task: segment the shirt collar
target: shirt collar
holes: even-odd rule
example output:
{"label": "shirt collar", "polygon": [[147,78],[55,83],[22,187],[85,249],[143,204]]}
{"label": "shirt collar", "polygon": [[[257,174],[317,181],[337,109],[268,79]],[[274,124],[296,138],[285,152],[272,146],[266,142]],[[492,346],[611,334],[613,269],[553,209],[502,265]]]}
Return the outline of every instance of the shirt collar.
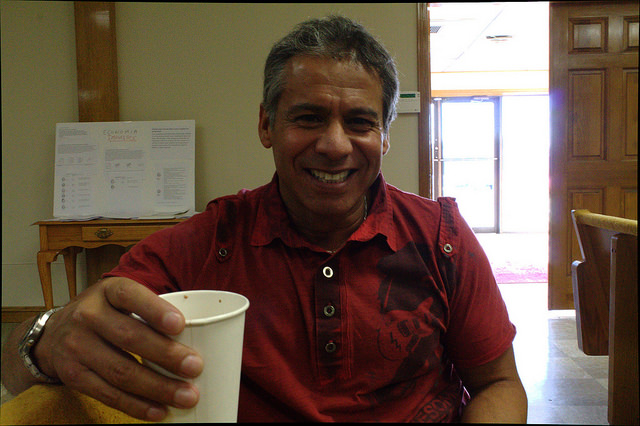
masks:
{"label": "shirt collar", "polygon": [[[257,246],[269,245],[274,239],[281,239],[285,245],[294,248],[306,247],[316,249],[314,245],[306,241],[292,226],[278,188],[278,177],[276,173],[270,183],[265,186],[265,190],[259,200],[250,244]],[[397,251],[397,236],[393,226],[393,211],[386,183],[381,173],[371,186],[370,195],[372,199],[367,218],[361,225],[350,237],[347,241],[369,241],[379,235],[383,237],[387,244],[393,251]]]}

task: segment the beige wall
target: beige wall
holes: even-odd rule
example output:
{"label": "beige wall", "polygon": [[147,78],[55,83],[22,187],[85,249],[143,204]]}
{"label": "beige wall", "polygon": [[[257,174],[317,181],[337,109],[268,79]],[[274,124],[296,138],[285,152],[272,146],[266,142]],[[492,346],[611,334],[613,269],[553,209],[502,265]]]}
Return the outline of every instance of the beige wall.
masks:
{"label": "beige wall", "polygon": [[[261,185],[270,179],[274,171],[271,153],[260,145],[257,135],[258,108],[261,97],[262,67],[270,46],[301,20],[338,12],[360,21],[384,42],[398,63],[402,90],[417,90],[417,4],[242,4],[132,3],[116,3],[120,108],[120,120],[196,119],[196,209],[201,211],[212,198]],[[24,2],[1,0],[2,30],[2,306],[43,306],[35,258],[39,244],[37,227],[31,226],[32,222],[52,217],[55,129],[55,123],[77,121],[74,21],[72,2]],[[388,181],[406,191],[418,192],[417,114],[401,114],[391,127],[391,149],[383,162],[383,173]],[[60,258],[52,266],[54,282],[54,304],[68,302],[63,266]],[[84,281],[83,258],[81,254],[79,280]]]}

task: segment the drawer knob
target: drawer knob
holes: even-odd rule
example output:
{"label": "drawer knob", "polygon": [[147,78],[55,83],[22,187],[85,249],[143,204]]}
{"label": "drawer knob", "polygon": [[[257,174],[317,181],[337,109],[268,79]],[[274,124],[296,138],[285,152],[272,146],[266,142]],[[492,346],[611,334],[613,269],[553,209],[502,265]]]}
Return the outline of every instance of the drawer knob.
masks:
{"label": "drawer knob", "polygon": [[106,228],[102,228],[95,232],[95,234],[96,236],[101,239],[105,239],[111,236],[113,233],[110,229]]}

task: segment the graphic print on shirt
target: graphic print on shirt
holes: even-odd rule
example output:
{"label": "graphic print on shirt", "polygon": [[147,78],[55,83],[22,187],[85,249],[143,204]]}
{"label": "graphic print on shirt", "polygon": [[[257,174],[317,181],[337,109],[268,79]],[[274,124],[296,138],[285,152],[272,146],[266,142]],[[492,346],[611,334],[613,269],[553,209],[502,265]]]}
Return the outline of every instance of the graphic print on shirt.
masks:
{"label": "graphic print on shirt", "polygon": [[440,331],[444,316],[441,299],[436,290],[430,282],[431,275],[425,264],[426,254],[430,250],[427,246],[410,243],[391,256],[381,259],[377,267],[384,275],[378,291],[382,321],[378,330],[378,348],[381,356],[390,361],[396,361],[398,367],[391,381],[395,386],[388,386],[373,393],[372,397],[378,402],[399,398],[412,391],[415,385],[415,377],[433,368],[441,368],[440,355]]}

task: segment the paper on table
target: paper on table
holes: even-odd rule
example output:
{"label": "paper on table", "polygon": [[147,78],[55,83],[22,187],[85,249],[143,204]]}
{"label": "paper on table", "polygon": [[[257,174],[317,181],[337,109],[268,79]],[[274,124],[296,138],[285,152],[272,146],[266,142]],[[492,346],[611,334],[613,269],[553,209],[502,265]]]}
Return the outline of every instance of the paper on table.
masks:
{"label": "paper on table", "polygon": [[190,210],[188,211],[178,212],[174,214],[160,214],[145,216],[141,216],[137,218],[141,220],[162,219],[175,219],[188,218],[198,213],[196,211]]}
{"label": "paper on table", "polygon": [[116,217],[94,216],[63,217],[56,217],[48,219],[42,220],[47,222],[50,221],[58,221],[62,222],[69,221],[83,221],[100,220],[104,219],[108,220],[110,219],[119,220],[123,219],[142,220],[155,220],[178,219],[187,219],[200,212],[193,210],[189,210],[189,211],[172,214],[159,214],[147,216],[131,217]]}
{"label": "paper on table", "polygon": [[195,120],[172,120],[167,121],[61,123],[56,125],[56,152],[54,198],[54,217],[72,220],[89,220],[96,217],[127,218],[162,215],[169,216],[195,209]]}

